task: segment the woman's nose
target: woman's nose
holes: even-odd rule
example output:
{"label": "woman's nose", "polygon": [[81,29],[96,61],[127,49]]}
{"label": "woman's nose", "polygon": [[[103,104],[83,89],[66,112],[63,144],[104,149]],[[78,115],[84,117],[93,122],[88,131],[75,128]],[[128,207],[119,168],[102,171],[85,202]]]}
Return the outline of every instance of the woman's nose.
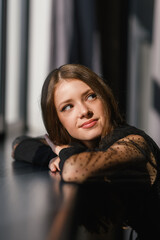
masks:
{"label": "woman's nose", "polygon": [[92,112],[87,105],[83,103],[84,104],[80,104],[79,107],[79,117],[81,118],[86,117],[90,117],[94,114]]}

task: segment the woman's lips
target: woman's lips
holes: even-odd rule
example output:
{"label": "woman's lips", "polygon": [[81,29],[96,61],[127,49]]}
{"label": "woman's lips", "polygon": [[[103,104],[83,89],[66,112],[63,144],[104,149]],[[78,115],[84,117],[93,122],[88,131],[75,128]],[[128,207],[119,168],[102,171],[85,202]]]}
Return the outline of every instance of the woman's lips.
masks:
{"label": "woman's lips", "polygon": [[91,120],[86,122],[81,125],[81,128],[86,128],[84,129],[89,128],[90,128],[97,124],[97,121],[99,120],[94,119],[96,120]]}

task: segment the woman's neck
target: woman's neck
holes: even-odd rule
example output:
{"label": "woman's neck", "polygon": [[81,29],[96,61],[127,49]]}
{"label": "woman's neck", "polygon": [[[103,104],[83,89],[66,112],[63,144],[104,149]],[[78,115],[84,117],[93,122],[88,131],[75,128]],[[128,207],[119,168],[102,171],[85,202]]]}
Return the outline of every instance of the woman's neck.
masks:
{"label": "woman's neck", "polygon": [[91,140],[87,141],[87,140],[82,141],[82,142],[87,148],[92,149],[98,146],[101,138],[99,136],[98,138]]}

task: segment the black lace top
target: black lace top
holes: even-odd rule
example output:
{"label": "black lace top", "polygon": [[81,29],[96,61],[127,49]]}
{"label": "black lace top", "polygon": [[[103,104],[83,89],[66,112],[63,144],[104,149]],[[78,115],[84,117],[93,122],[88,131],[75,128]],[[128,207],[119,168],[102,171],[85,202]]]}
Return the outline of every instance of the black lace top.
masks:
{"label": "black lace top", "polygon": [[62,173],[62,178],[66,181],[71,181],[82,182],[87,179],[91,180],[92,179],[103,180],[108,182],[123,181],[132,181],[147,182],[153,185],[158,179],[159,174],[160,152],[159,148],[153,140],[146,134],[142,131],[134,127],[128,125],[124,125],[117,128],[110,134],[103,138],[97,148],[93,150],[86,149],[81,146],[76,146],[68,148],[61,150],[59,155],[61,159],[60,166]]}
{"label": "black lace top", "polygon": [[[144,132],[134,127],[127,125],[117,127],[112,133],[103,138],[95,149],[88,149],[84,146],[77,143],[68,148],[61,150],[59,154],[60,158],[60,165],[62,180],[69,182],[74,182],[79,183],[86,182],[79,186],[85,191],[83,195],[84,199],[78,198],[80,201],[80,212],[83,216],[79,220],[81,224],[86,226],[91,231],[98,231],[102,228],[108,229],[110,221],[113,223],[118,221],[123,226],[131,226],[138,234],[139,239],[147,240],[148,239],[157,239],[160,235],[159,221],[160,209],[160,149],[152,139]],[[43,143],[42,138],[20,137],[13,142],[13,146],[18,143],[15,153],[15,159],[21,161],[26,161],[33,164],[39,165],[42,167],[48,166],[49,161],[56,156],[52,151],[50,147]]]}
{"label": "black lace top", "polygon": [[[124,125],[116,128],[108,135],[101,140],[101,141],[98,147],[92,150],[85,147],[83,145],[75,144],[69,148],[62,149],[59,155],[61,160],[60,163],[61,175],[63,180],[71,182],[71,181],[80,183],[87,180],[94,180],[110,182],[134,181],[145,182],[151,185],[157,184],[159,180],[160,162],[160,149],[152,139],[144,132],[136,128],[129,125]],[[43,166],[47,166],[49,162],[55,155],[50,148],[37,138],[26,137],[21,141],[19,139],[19,144],[15,151],[15,159],[18,160],[25,161]]]}

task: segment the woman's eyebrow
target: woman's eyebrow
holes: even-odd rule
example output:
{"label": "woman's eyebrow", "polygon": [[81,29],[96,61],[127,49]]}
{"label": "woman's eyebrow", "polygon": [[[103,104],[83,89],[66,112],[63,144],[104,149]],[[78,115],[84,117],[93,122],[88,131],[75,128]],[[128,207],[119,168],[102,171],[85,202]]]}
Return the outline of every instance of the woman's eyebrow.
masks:
{"label": "woman's eyebrow", "polygon": [[[63,101],[59,104],[59,109],[61,106],[62,105],[63,105],[72,101],[71,97],[70,99],[67,99]],[[91,91],[92,91],[92,89],[88,89],[80,95],[82,96],[82,97],[86,95]]]}
{"label": "woman's eyebrow", "polygon": [[93,90],[89,88],[90,89],[86,90],[83,94],[82,92],[82,96],[88,95],[87,94],[91,91]]}
{"label": "woman's eyebrow", "polygon": [[62,108],[60,107],[63,106],[63,105],[68,103],[72,101],[72,99],[67,99],[65,100],[59,104],[58,108]]}

